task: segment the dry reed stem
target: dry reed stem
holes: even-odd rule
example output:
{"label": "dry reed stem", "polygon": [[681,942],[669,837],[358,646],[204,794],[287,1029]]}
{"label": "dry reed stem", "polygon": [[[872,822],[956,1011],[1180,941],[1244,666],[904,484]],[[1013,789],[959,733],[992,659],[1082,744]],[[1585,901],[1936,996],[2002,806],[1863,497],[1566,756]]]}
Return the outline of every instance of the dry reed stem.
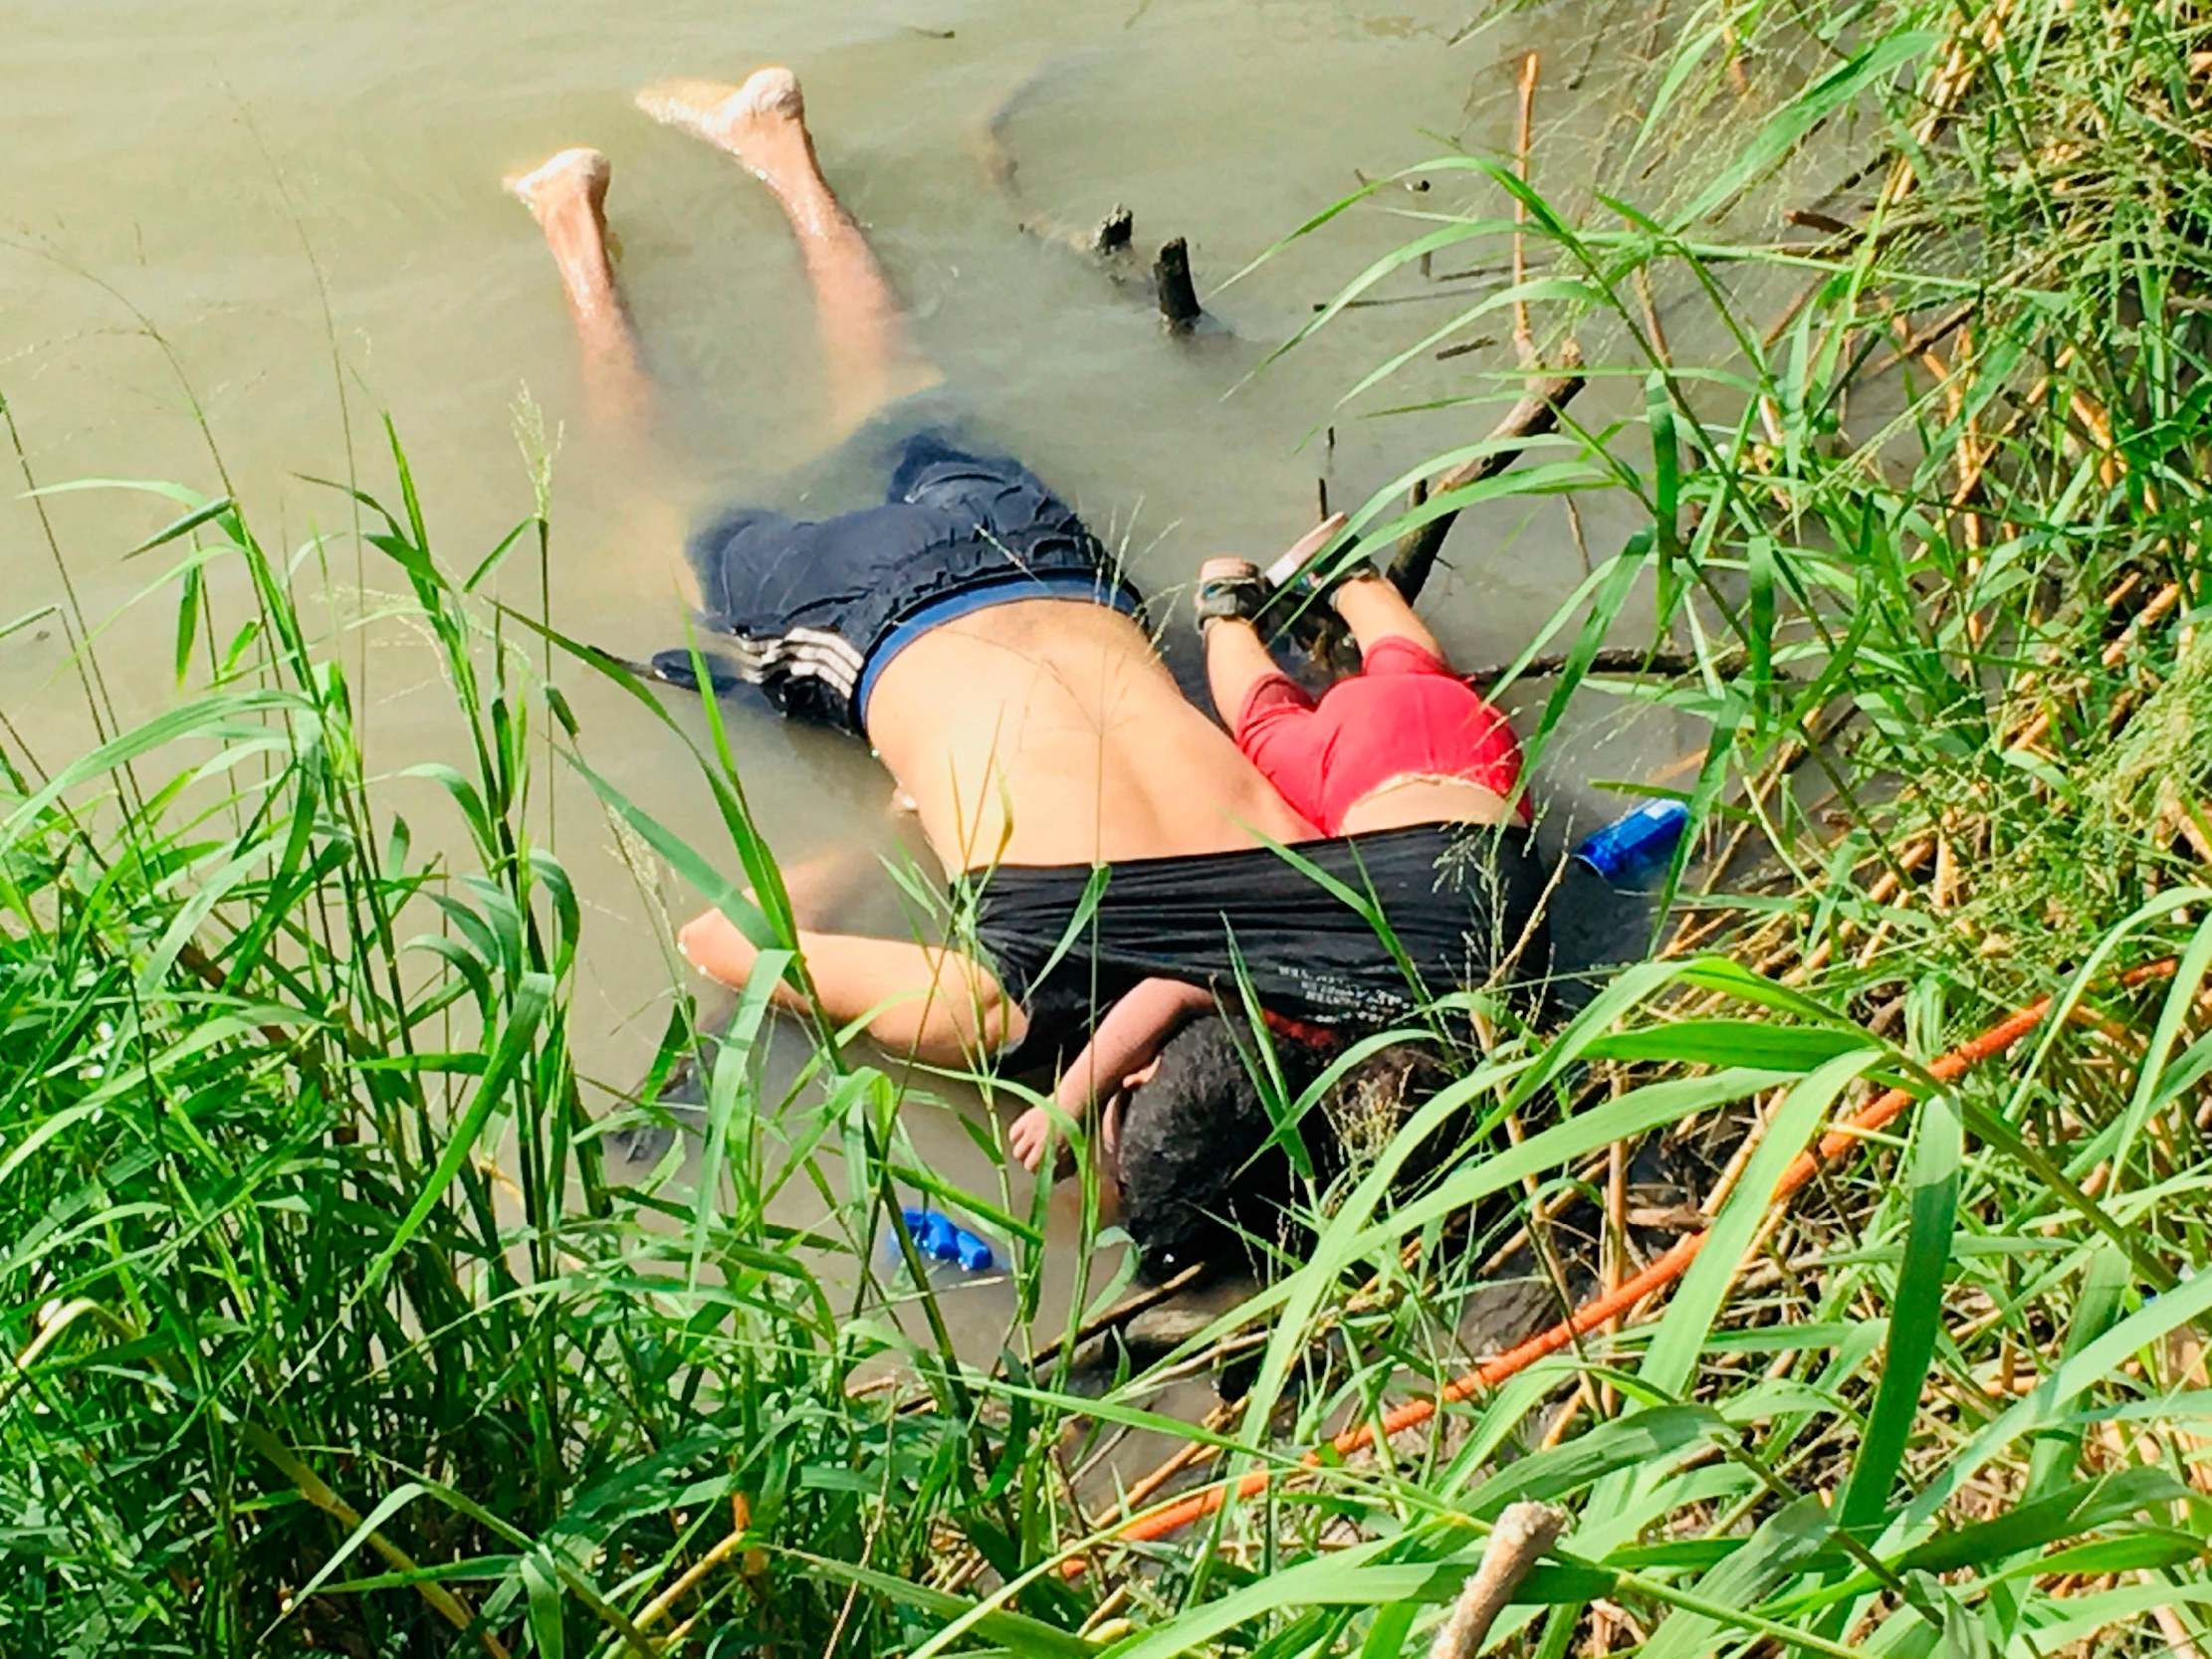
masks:
{"label": "dry reed stem", "polygon": [[[1181,1446],[1158,1466],[1131,1486],[1110,1506],[1093,1519],[1091,1525],[1095,1531],[1115,1525],[1146,1503],[1178,1475],[1218,1455],[1218,1448],[1205,1442],[1191,1441]],[[1211,1432],[1218,1433],[1232,1425],[1244,1409],[1246,1399],[1241,1398],[1216,1406],[1201,1420],[1202,1426]]]}
{"label": "dry reed stem", "polygon": [[640,1631],[663,1618],[678,1600],[705,1577],[711,1570],[740,1549],[750,1525],[750,1505],[743,1492],[732,1495],[733,1523],[731,1532],[673,1581],[636,1616],[635,1622]]}
{"label": "dry reed stem", "polygon": [[[351,1533],[360,1529],[363,1518],[264,1427],[250,1421],[240,1425],[240,1434],[285,1475],[307,1503],[331,1516]],[[423,1573],[422,1567],[377,1531],[370,1531],[364,1541],[392,1569],[407,1575],[425,1602],[458,1630],[465,1631],[477,1623],[476,1613],[459,1593]],[[489,1628],[478,1629],[479,1642],[492,1659],[509,1659],[507,1648]],[[650,1658],[652,1650],[633,1628],[624,1633],[635,1649]]]}
{"label": "dry reed stem", "polygon": [[[2046,671],[2061,666],[2061,657],[2057,648],[2046,648],[2041,666],[2021,672],[2007,693],[2006,702],[2017,703],[2040,685]],[[2116,610],[2146,578],[2141,570],[2131,570],[2121,577],[2101,601],[2101,609],[2108,613]]]}
{"label": "dry reed stem", "polygon": [[[1939,343],[1968,322],[1982,303],[1978,299],[1957,305],[1924,330],[1908,331],[1904,340],[1862,370],[1856,378],[1877,381],[1908,360],[1919,356],[1931,346]],[[1893,321],[1893,326],[1903,323],[1901,315]]]}
{"label": "dry reed stem", "polygon": [[1733,1190],[1763,1139],[1768,1125],[1768,1112],[1755,1106],[1753,1120],[1712,1188],[1698,1207],[1701,1214],[1708,1218],[1716,1215],[1720,1206]]}
{"label": "dry reed stem", "polygon": [[[1968,55],[1967,31],[1973,21],[1965,18],[1962,30],[1953,36],[1948,55],[1931,88],[1930,107],[1914,130],[1914,147],[1925,150],[1961,100],[1974,78],[1975,65]],[[1910,152],[1898,156],[1878,200],[1876,216],[1879,220],[1903,202],[1918,181]],[[2003,29],[2014,0],[1998,0],[1983,21],[1980,42],[1984,54],[1994,52],[2003,38]]]}
{"label": "dry reed stem", "polygon": [[1540,1438],[1537,1450],[1551,1451],[1563,1442],[1589,1398],[1586,1375],[1582,1385],[1576,1388],[1562,1403],[1557,1415]]}
{"label": "dry reed stem", "polygon": [[1498,1614],[1510,1603],[1512,1593],[1538,1559],[1557,1540],[1568,1524],[1566,1512],[1540,1503],[1517,1503],[1506,1507],[1494,1527],[1477,1567],[1465,1582],[1451,1610],[1433,1641],[1429,1659],[1474,1659]]}
{"label": "dry reed stem", "polygon": [[[2178,583],[2169,583],[2154,595],[2101,655],[2101,666],[2107,670],[2115,668],[2139,640],[2143,631],[2155,623],[2178,602],[2181,595]],[[2047,709],[2033,718],[2008,746],[2029,749],[2038,747],[2055,722],[2056,710]]]}
{"label": "dry reed stem", "polygon": [[[1533,105],[1539,71],[1539,55],[1532,50],[1523,56],[1518,75],[1515,165],[1517,177],[1524,186],[1528,185]],[[1516,194],[1514,206],[1514,230],[1512,242],[1512,281],[1517,292],[1526,282],[1525,235],[1527,212],[1525,198]],[[1525,300],[1517,297],[1513,309],[1513,334],[1517,357],[1524,367],[1533,364],[1536,355],[1528,306]]]}
{"label": "dry reed stem", "polygon": [[1098,1604],[1079,1627],[1078,1634],[1095,1639],[1099,1629],[1110,1621],[1129,1600],[1131,1593],[1131,1585],[1126,1581],[1116,1585]]}

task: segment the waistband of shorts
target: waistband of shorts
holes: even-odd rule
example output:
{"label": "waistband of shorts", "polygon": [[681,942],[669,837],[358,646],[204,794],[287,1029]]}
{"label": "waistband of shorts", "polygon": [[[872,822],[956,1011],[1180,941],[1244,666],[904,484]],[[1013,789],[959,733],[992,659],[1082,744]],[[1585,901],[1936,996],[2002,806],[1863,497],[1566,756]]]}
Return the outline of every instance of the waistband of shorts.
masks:
{"label": "waistband of shorts", "polygon": [[1141,615],[1141,601],[1132,588],[1100,571],[1021,571],[969,585],[928,603],[895,623],[880,637],[867,654],[852,699],[855,721],[864,729],[870,700],[879,676],[899,653],[929,631],[996,605],[1042,599],[1056,599],[1097,604],[1131,617]]}

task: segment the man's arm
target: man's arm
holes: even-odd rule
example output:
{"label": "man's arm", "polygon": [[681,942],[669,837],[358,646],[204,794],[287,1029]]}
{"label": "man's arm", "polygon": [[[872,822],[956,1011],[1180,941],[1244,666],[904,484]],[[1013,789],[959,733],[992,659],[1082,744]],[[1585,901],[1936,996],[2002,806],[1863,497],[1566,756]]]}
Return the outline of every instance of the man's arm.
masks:
{"label": "man's arm", "polygon": [[[865,1018],[867,1035],[884,1047],[938,1066],[973,1064],[1018,1042],[1026,1027],[1026,1015],[1006,997],[995,975],[962,951],[904,940],[799,930],[796,942],[824,1014],[840,1028]],[[697,968],[726,985],[742,989],[752,977],[761,950],[718,911],[708,911],[682,928],[678,946]],[[774,1006],[796,1014],[810,1011],[806,999],[788,982],[779,981],[771,994]]]}

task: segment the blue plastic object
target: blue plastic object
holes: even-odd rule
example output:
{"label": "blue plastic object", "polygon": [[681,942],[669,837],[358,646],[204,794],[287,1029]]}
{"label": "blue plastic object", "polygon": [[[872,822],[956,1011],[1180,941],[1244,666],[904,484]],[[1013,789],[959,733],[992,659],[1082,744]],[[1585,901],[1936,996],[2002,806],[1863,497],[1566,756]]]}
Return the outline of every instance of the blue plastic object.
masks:
{"label": "blue plastic object", "polygon": [[989,1272],[995,1264],[995,1254],[987,1241],[955,1223],[946,1214],[926,1208],[909,1207],[902,1209],[902,1220],[919,1253],[933,1260],[957,1264],[967,1273]]}
{"label": "blue plastic object", "polygon": [[1670,857],[1688,822],[1687,806],[1676,799],[1653,800],[1590,835],[1573,854],[1615,885],[1645,874]]}
{"label": "blue plastic object", "polygon": [[948,1216],[930,1211],[923,1249],[934,1261],[951,1262],[957,1260],[958,1253],[957,1234],[958,1230]]}

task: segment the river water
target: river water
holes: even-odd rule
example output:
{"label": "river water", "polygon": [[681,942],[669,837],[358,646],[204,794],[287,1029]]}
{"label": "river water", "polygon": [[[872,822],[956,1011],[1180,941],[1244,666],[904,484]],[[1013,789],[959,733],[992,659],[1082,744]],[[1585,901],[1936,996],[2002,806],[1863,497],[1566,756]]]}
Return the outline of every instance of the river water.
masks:
{"label": "river water", "polygon": [[[204,423],[265,541],[290,546],[348,520],[341,500],[306,477],[357,476],[372,493],[393,494],[377,416],[388,409],[408,449],[441,558],[466,570],[531,508],[515,413],[527,397],[555,435],[551,609],[554,625],[633,656],[681,641],[669,528],[737,478],[803,461],[823,440],[812,325],[795,256],[773,202],[723,159],[639,116],[632,91],[669,74],[734,79],[771,60],[800,71],[825,166],[911,303],[921,343],[1127,554],[1141,583],[1172,590],[1217,550],[1271,555],[1312,521],[1318,478],[1343,506],[1494,419],[1491,408],[1376,419],[1379,408],[1493,390],[1505,345],[1416,365],[1353,408],[1336,401],[1368,368],[1447,315],[1413,272],[1280,361],[1262,363],[1345,280],[1423,226],[1409,216],[1467,187],[1386,191],[1210,301],[1227,333],[1182,345],[1086,261],[1019,230],[1023,217],[1089,224],[1117,201],[1134,210],[1140,250],[1186,235],[1203,293],[1359,182],[1463,145],[1497,152],[1512,143],[1514,61],[1530,45],[1547,53],[1538,182],[1573,198],[1616,122],[1593,85],[1570,95],[1612,13],[1561,6],[1454,40],[1473,2],[1303,0],[845,0],[469,6],[438,0],[337,0],[310,9],[245,0],[3,0],[9,48],[0,71],[0,378],[41,483],[88,475],[171,479],[219,492]],[[631,460],[593,441],[558,290],[539,235],[499,179],[572,142],[608,152],[619,259],[680,462],[649,500]],[[699,901],[649,864],[640,884],[579,780],[559,776],[555,842],[589,913],[575,1032],[584,1069],[615,1084],[635,1079],[667,1021],[672,971],[666,925]],[[1426,608],[1465,665],[1507,661],[1586,570],[1559,503],[1540,500],[1462,522]],[[896,849],[883,776],[859,745],[734,714],[748,793],[781,857]],[[588,755],[609,779],[701,847],[726,846],[680,747],[616,695],[566,672]],[[411,630],[387,621],[348,643],[375,759],[395,770],[452,742],[446,688]],[[82,494],[52,501],[54,527],[89,612],[109,616],[159,572],[118,555],[175,511],[145,498]],[[1682,750],[1681,736],[1600,697],[1539,771],[1547,797],[1593,821],[1587,778],[1646,778]],[[52,624],[0,641],[0,703],[48,759],[82,746],[90,730]],[[169,601],[159,597],[111,623],[101,656],[127,719],[171,698]],[[59,577],[27,504],[0,500],[1,622],[59,597]],[[951,1105],[915,1112],[908,1128],[951,1180],[997,1188]],[[1018,201],[988,182],[975,135],[1018,92],[1000,134],[1017,167]],[[956,1300],[956,1324],[993,1352],[1007,1303],[986,1286]],[[442,809],[430,793],[396,782],[387,797],[436,846]],[[879,876],[835,920],[881,926],[899,913]],[[502,574],[503,596],[536,609],[535,558]],[[1628,525],[1593,510],[1584,529],[1602,557]],[[217,604],[235,626],[242,598],[218,583]],[[1499,259],[1491,245],[1438,268]]]}

